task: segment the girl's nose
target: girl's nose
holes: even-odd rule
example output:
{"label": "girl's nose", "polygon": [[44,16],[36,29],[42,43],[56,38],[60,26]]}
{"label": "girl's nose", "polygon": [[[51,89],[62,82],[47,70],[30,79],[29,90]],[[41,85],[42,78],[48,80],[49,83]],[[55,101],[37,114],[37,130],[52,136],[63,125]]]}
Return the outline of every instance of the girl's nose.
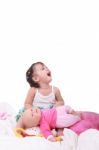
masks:
{"label": "girl's nose", "polygon": [[49,68],[45,67],[46,70],[49,71]]}

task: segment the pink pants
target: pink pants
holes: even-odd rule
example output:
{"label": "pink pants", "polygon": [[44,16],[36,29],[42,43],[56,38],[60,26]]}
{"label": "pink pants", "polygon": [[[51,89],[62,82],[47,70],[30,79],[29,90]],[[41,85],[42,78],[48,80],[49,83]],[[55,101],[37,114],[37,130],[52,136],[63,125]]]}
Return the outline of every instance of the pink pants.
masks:
{"label": "pink pants", "polygon": [[70,129],[77,133],[78,135],[84,131],[91,128],[99,130],[99,114],[98,114],[94,112],[80,112],[81,116],[81,120],[75,124],[68,128]]}

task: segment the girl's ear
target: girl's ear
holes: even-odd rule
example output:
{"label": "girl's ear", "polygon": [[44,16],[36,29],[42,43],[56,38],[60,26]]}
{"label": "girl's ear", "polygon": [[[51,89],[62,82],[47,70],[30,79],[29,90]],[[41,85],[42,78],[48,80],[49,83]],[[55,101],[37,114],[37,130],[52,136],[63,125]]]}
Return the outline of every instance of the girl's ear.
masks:
{"label": "girl's ear", "polygon": [[38,76],[34,76],[33,78],[32,76],[33,81],[38,82],[39,81],[39,77]]}

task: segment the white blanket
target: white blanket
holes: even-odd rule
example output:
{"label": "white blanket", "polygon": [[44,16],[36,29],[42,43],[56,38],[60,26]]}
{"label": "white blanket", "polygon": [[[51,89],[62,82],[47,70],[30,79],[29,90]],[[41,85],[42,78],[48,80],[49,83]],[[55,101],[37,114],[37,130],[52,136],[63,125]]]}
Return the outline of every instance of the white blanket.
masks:
{"label": "white blanket", "polygon": [[99,131],[98,131],[94,129],[90,129],[86,131],[81,134],[78,139],[77,150],[99,150]]}
{"label": "white blanket", "polygon": [[59,142],[51,142],[42,137],[30,137],[20,138],[16,137],[13,131],[13,129],[15,126],[15,112],[11,106],[10,108],[10,105],[3,103],[1,104],[0,105],[0,110],[6,111],[11,114],[13,114],[8,119],[4,120],[0,120],[0,150],[99,150],[99,131],[98,131],[94,129],[90,129],[82,133],[79,137],[72,131],[68,129],[64,129],[64,134],[63,141]]}

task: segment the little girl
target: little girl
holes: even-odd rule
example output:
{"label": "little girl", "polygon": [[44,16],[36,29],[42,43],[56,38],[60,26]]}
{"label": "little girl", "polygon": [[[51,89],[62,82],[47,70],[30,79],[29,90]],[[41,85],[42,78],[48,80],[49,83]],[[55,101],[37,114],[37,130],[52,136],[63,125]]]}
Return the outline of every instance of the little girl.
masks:
{"label": "little girl", "polygon": [[81,120],[79,114],[75,113],[74,110],[73,110],[68,106],[59,106],[59,107],[48,109],[42,109],[42,110],[38,108],[30,108],[25,111],[22,116],[19,120],[16,127],[25,129],[34,127],[39,126],[40,126],[41,133],[45,136],[44,137],[51,141],[56,141],[55,137],[52,134],[51,129],[58,128],[62,128],[71,126],[77,122]]}
{"label": "little girl", "polygon": [[27,95],[24,106],[26,109],[31,108],[32,108],[32,106],[40,108],[40,109],[51,108],[54,106],[59,106],[64,104],[64,102],[60,92],[58,88],[56,87],[51,86],[50,83],[52,81],[52,77],[51,72],[46,66],[44,63],[40,62],[35,62],[37,63],[32,64],[30,68],[27,70],[26,75],[27,82],[30,84],[30,88]]}
{"label": "little girl", "polygon": [[26,76],[27,82],[29,83],[30,87],[29,91],[28,91],[24,105],[24,108],[21,110],[20,111],[16,118],[17,120],[18,122],[18,120],[24,111],[24,110],[29,108],[36,107],[42,109],[50,108],[59,106],[64,104],[64,101],[61,95],[60,90],[56,87],[50,85],[51,80],[52,82],[52,77],[51,72],[46,66],[44,63],[40,62],[35,62],[37,63],[32,64],[28,70],[27,69]]}

